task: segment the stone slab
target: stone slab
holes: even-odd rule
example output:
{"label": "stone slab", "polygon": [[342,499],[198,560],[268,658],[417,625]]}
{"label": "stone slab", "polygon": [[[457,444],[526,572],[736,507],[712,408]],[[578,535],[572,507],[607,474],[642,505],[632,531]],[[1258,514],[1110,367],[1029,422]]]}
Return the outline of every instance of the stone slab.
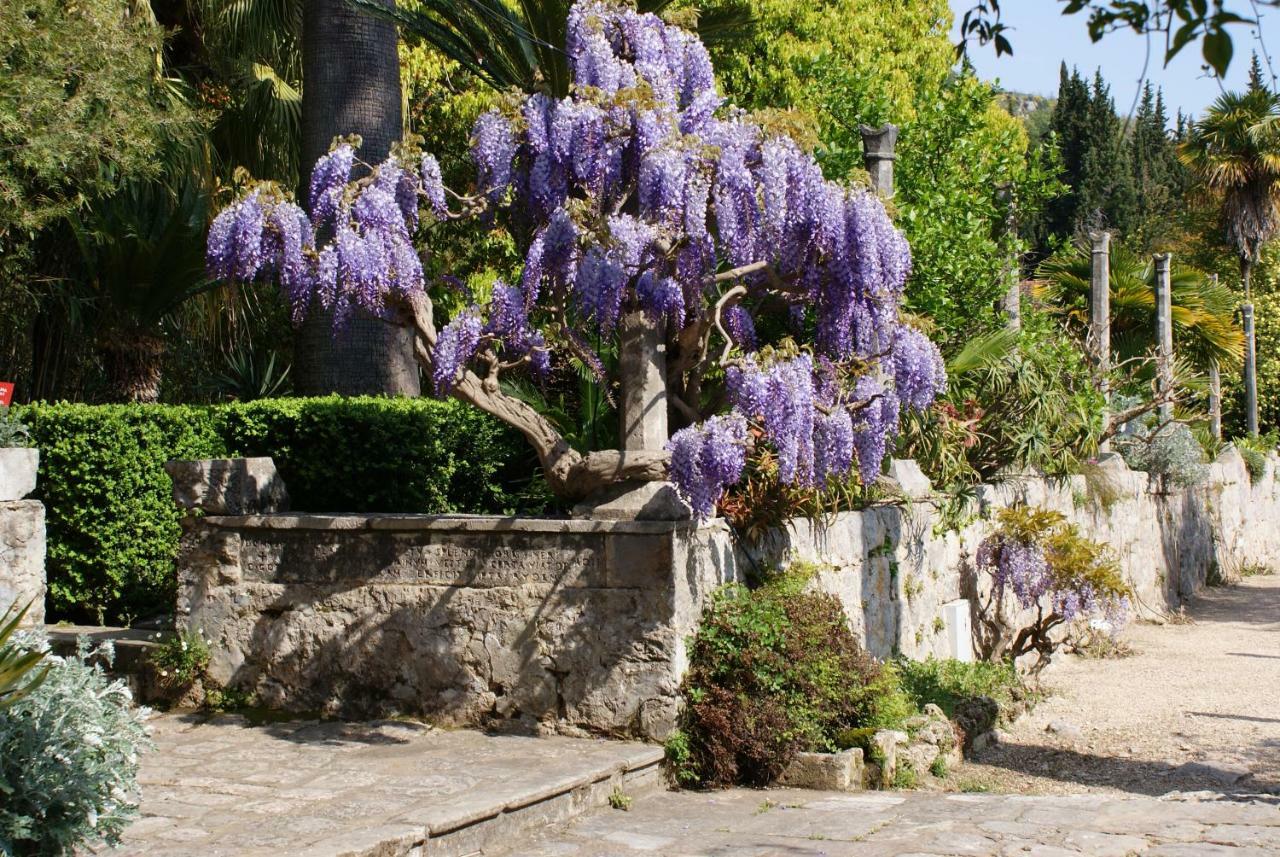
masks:
{"label": "stone slab", "polygon": [[861,790],[863,786],[863,754],[861,748],[852,748],[838,753],[798,753],[779,778],[778,785],[784,787],[839,791],[852,791]]}
{"label": "stone slab", "polygon": [[0,501],[11,501],[24,499],[34,491],[37,483],[39,456],[39,449],[24,447],[0,447]]}
{"label": "stone slab", "polygon": [[173,500],[179,507],[212,515],[235,515],[283,512],[289,509],[289,496],[284,482],[270,457],[250,457],[246,458],[192,460],[173,460],[166,462],[165,468],[173,483]]}
{"label": "stone slab", "polygon": [[615,788],[635,797],[659,787],[660,747],[602,740],[487,735],[470,731],[444,731],[405,721],[351,723],[299,721],[252,726],[236,715],[203,720],[193,716],[164,715],[152,719],[156,747],[142,761],[142,820],[128,829],[118,857],[186,855],[306,855],[310,857],[427,855],[449,857],[492,851],[496,844],[508,845],[533,829],[567,821],[592,808],[604,806]]}

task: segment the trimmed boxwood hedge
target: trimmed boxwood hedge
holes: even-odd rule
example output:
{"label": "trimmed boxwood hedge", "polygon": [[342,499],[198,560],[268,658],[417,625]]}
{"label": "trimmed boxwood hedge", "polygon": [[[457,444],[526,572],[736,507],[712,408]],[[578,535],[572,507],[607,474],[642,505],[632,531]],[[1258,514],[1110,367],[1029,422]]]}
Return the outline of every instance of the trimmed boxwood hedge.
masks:
{"label": "trimmed boxwood hedge", "polygon": [[38,496],[47,506],[49,612],[52,619],[120,623],[171,611],[175,590],[173,562],[180,533],[178,509],[172,503],[170,481],[162,466],[167,459],[266,454],[273,457],[289,489],[294,509],[319,512],[459,512],[507,514],[545,512],[548,501],[532,452],[519,435],[483,413],[456,401],[334,397],[307,399],[277,399],[209,406],[38,404],[16,408],[41,451]]}

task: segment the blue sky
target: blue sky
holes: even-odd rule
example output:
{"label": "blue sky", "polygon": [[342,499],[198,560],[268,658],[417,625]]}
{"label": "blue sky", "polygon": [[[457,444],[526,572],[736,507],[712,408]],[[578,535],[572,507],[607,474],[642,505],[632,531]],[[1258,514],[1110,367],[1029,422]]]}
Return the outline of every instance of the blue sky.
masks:
{"label": "blue sky", "polygon": [[[1099,65],[1111,87],[1118,113],[1128,114],[1142,73],[1146,40],[1128,31],[1111,33],[1095,45],[1089,40],[1086,15],[1062,16],[1060,0],[1004,0],[1002,18],[1009,27],[1014,54],[996,58],[994,48],[970,45],[970,57],[980,77],[999,80],[1004,89],[1052,96],[1057,94],[1060,62],[1078,66],[1088,78]],[[1219,83],[1202,72],[1199,44],[1187,46],[1166,68],[1153,36],[1152,53],[1146,77],[1163,89],[1171,118],[1178,108],[1197,115],[1219,95]],[[1231,30],[1236,51],[1224,84],[1229,88],[1241,88],[1247,79],[1250,50],[1255,43],[1251,28],[1241,26]],[[1268,45],[1280,44],[1280,11],[1261,21]],[[957,22],[972,5],[971,0],[950,0]],[[1280,55],[1273,58],[1280,73]]]}

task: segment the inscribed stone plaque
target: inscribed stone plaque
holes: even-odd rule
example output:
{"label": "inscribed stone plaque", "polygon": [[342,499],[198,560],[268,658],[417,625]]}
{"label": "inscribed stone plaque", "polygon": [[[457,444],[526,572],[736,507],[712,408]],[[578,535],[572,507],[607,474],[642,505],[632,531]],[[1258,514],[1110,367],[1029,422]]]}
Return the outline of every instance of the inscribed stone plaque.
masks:
{"label": "inscribed stone plaque", "polygon": [[277,531],[245,536],[241,549],[241,563],[245,579],[281,583],[363,583],[477,587],[558,586],[605,586],[600,536],[556,533],[497,534],[418,532],[410,534],[297,531]]}

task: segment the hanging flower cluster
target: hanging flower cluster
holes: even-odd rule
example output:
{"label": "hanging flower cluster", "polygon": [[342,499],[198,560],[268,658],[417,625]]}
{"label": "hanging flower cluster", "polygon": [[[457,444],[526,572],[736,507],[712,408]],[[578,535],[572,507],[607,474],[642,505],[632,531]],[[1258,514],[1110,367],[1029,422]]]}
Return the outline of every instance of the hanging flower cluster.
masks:
{"label": "hanging flower cluster", "polygon": [[[875,479],[903,408],[924,409],[946,385],[940,355],[927,337],[899,322],[899,303],[911,266],[910,249],[873,192],[825,180],[815,160],[792,141],[722,103],[706,50],[696,37],[651,15],[599,2],[581,2],[569,11],[566,46],[573,82],[568,98],[532,94],[512,109],[491,111],[478,118],[470,143],[477,184],[466,196],[445,189],[435,159],[401,152],[375,167],[361,166],[352,145],[338,145],[312,170],[307,214],[275,192],[255,190],[219,215],[209,235],[209,269],[216,276],[237,281],[275,275],[298,319],[316,302],[342,320],[357,306],[376,313],[427,286],[413,242],[422,209],[433,219],[477,216],[494,223],[504,217],[529,238],[519,283],[494,287],[492,301],[457,312],[433,342],[430,371],[435,394],[447,395],[484,354],[499,353],[502,366],[525,365],[537,374],[549,370],[552,350],[565,349],[601,373],[603,364],[587,343],[615,337],[623,313],[640,311],[665,330],[669,344],[692,339],[706,356],[675,371],[702,376],[716,352],[727,358],[730,415],[684,427],[671,438],[671,479],[700,516],[710,515],[725,488],[740,478],[751,425],[778,451],[782,481],[814,486],[857,470],[863,480]],[[803,348],[762,341],[757,322],[769,314],[786,320],[791,333],[812,332]],[[685,412],[700,412],[706,397],[689,396]],[[686,387],[678,376],[670,386],[676,396]],[[712,336],[728,341],[709,349]]]}

